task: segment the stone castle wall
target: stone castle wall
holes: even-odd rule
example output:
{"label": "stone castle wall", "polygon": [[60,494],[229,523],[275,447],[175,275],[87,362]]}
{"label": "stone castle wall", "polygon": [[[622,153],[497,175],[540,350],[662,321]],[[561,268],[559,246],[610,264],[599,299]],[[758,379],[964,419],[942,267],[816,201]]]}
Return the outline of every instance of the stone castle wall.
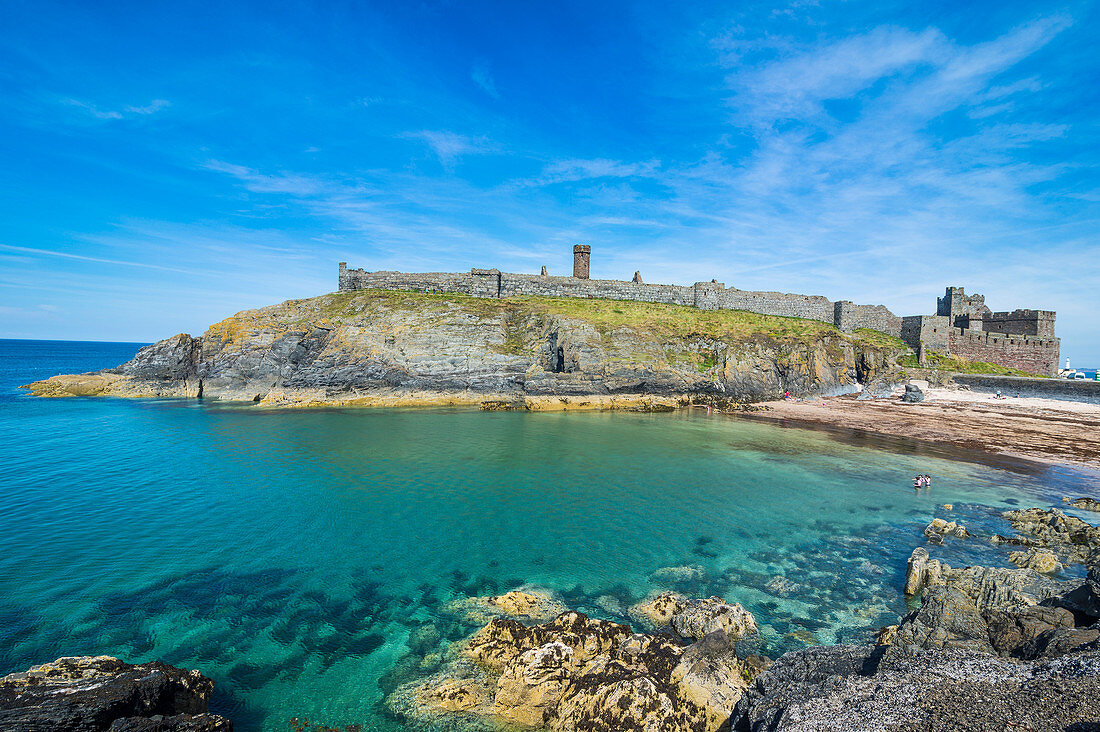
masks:
{"label": "stone castle wall", "polygon": [[1061,342],[1056,338],[1040,338],[1032,336],[1007,334],[952,327],[948,334],[949,354],[974,361],[992,363],[1033,373],[1052,376],[1057,373]]}
{"label": "stone castle wall", "polygon": [[467,273],[412,273],[350,269],[340,263],[339,290],[375,289],[457,293],[486,298],[529,296],[588,298],[663,303],[709,309],[743,310],[764,315],[805,318],[831,323],[845,333],[868,327],[900,338],[924,357],[926,350],[1048,375],[1057,374],[1060,343],[1054,335],[1055,312],[1028,310],[994,313],[985,307],[982,295],[965,296],[963,288],[950,288],[938,304],[939,315],[899,317],[882,305],[858,305],[848,301],[830,301],[827,297],[775,292],[742,291],[715,281],[698,282],[691,286],[650,284],[635,281],[603,280],[574,277],[504,273],[494,269],[474,269]]}
{"label": "stone castle wall", "polygon": [[1019,309],[1009,312],[995,312],[985,315],[982,321],[982,330],[1000,333],[1036,336],[1042,338],[1054,338],[1055,313],[1051,311],[1024,309]]}
{"label": "stone castle wall", "polygon": [[339,285],[341,291],[365,289],[409,290],[435,292],[451,292],[491,298],[527,295],[533,296],[590,298],[652,302],[716,309],[743,310],[759,314],[812,319],[834,324],[843,331],[850,332],[858,328],[871,328],[897,336],[901,335],[901,319],[883,306],[858,305],[845,301],[834,302],[825,297],[773,292],[745,291],[727,287],[717,282],[700,282],[690,286],[650,284],[629,281],[586,279],[571,277],[502,273],[497,270],[473,270],[469,273],[408,273],[388,271],[372,272],[341,266]]}

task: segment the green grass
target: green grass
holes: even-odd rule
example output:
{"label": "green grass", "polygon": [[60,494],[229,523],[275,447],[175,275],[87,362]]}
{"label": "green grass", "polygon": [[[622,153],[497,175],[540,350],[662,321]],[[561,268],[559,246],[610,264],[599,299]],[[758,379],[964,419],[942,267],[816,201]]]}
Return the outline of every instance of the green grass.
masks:
{"label": "green grass", "polygon": [[[314,298],[286,303],[296,311],[278,319],[283,321],[328,319],[334,324],[358,320],[380,309],[405,310],[428,314],[437,312],[441,315],[456,307],[480,318],[505,319],[505,352],[516,353],[522,350],[522,323],[531,318],[557,316],[584,322],[592,326],[604,340],[610,341],[615,331],[623,329],[658,340],[705,338],[731,343],[764,340],[787,345],[807,345],[831,338],[889,351],[902,352],[907,348],[899,339],[874,330],[860,329],[853,333],[842,333],[831,324],[809,319],[761,315],[745,311],[727,310],[702,310],[695,307],[643,302],[594,299],[523,296],[503,299],[476,298],[461,294],[406,291],[362,290],[334,293]],[[705,370],[717,360],[713,354],[701,354],[700,369]]]}
{"label": "green grass", "polygon": [[913,354],[905,356],[898,360],[898,364],[903,367],[924,368],[933,368],[938,370],[965,374],[1017,376],[1028,377],[1049,378],[1045,375],[1033,373],[996,364],[969,360],[964,358],[945,355],[935,352],[926,352],[926,364],[922,367],[919,363],[917,355]]}

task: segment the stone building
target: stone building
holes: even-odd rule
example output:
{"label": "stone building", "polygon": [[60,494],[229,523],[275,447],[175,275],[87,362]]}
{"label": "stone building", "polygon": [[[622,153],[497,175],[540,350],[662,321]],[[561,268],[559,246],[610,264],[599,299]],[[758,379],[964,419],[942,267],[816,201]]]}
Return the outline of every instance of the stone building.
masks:
{"label": "stone building", "polygon": [[478,297],[497,298],[525,295],[645,301],[714,309],[742,310],[767,315],[807,318],[827,322],[846,332],[868,327],[900,338],[916,350],[923,364],[930,352],[987,362],[1040,374],[1056,375],[1061,344],[1054,334],[1055,312],[1038,310],[990,311],[983,295],[966,295],[963,288],[948,287],[944,297],[938,299],[936,315],[899,317],[882,305],[858,305],[848,300],[831,301],[823,296],[740,290],[714,280],[686,285],[645,284],[637,271],[632,281],[590,279],[591,246],[577,245],[573,247],[574,263],[573,276],[550,276],[544,266],[540,275],[504,273],[496,269],[471,269],[469,273],[408,273],[388,271],[369,272],[339,264],[339,290],[375,289],[462,293]]}
{"label": "stone building", "polygon": [[994,312],[986,306],[984,296],[976,294],[968,296],[962,287],[948,287],[944,297],[938,299],[936,316],[911,316],[903,318],[901,338],[918,352],[921,363],[926,363],[929,351],[1020,369],[1028,372],[1052,376],[1057,374],[1061,341],[1055,336],[1055,311],[1019,309],[1008,312]]}

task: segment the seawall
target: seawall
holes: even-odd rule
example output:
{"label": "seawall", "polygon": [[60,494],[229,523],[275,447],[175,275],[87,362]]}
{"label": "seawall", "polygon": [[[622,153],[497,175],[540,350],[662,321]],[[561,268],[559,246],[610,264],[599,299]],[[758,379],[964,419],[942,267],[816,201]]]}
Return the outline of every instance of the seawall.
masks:
{"label": "seawall", "polygon": [[1009,397],[1035,397],[1100,404],[1100,382],[1084,380],[1073,380],[1054,378],[1047,379],[1003,376],[968,375],[958,374],[952,377],[957,384],[966,386],[975,391],[986,393],[993,393],[998,390]]}

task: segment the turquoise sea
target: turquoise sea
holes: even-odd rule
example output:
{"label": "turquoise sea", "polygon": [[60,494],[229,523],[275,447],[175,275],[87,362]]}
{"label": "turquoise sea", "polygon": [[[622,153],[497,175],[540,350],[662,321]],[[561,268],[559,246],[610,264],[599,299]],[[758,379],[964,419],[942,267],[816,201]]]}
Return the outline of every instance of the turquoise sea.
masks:
{"label": "turquoise sea", "polygon": [[[474,410],[267,410],[252,406],[193,400],[34,399],[16,387],[36,378],[115,365],[131,357],[140,344],[0,341],[0,537],[0,674],[65,655],[112,654],[133,662],[157,659],[200,670],[217,681],[213,709],[234,718],[238,730],[287,730],[290,717],[390,731],[404,728],[380,703],[387,690],[433,670],[436,652],[477,629],[445,611],[447,602],[530,584],[556,591],[571,606],[596,616],[624,621],[619,611],[654,590],[676,589],[695,596],[719,595],[749,607],[761,624],[760,650],[773,656],[812,643],[866,640],[905,610],[901,589],[906,559],[932,516],[960,518],[979,536],[933,551],[950,562],[1005,562],[981,537],[1009,529],[996,515],[1006,507],[1061,504],[1061,496],[1096,493],[1096,475],[850,433],[793,428],[696,411],[667,414],[591,413],[484,413]],[[702,574],[678,583],[660,568],[697,564]],[[934,475],[932,491],[916,494],[910,485],[916,471]]]}

